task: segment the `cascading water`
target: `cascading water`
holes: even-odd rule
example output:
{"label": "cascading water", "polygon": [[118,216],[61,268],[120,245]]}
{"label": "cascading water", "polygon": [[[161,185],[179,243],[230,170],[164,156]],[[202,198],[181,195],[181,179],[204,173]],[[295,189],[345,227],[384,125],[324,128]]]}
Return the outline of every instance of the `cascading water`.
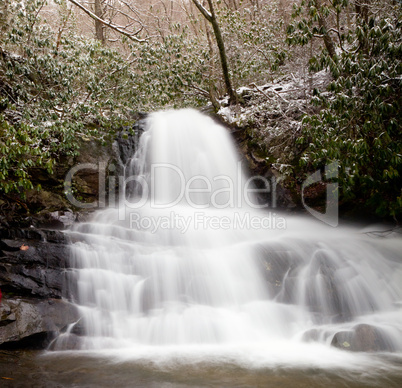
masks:
{"label": "cascading water", "polygon": [[[236,150],[226,130],[211,119],[193,110],[156,112],[150,115],[138,150],[127,168],[128,176],[132,176],[130,198],[121,200],[119,207],[98,212],[91,222],[78,224],[70,234],[74,242],[72,249],[75,270],[72,280],[82,317],[80,324],[83,332],[78,348],[112,353],[114,348],[136,357],[154,358],[172,352],[177,356],[208,358],[218,354],[254,366],[264,362],[270,363],[332,365],[348,367],[362,361],[355,355],[329,346],[338,340],[345,346],[353,346],[353,330],[360,326],[373,337],[381,350],[402,351],[402,317],[400,306],[402,287],[401,238],[373,239],[353,228],[330,228],[319,222],[295,216],[284,216],[266,209],[257,209],[248,179],[241,169]],[[60,336],[56,348],[63,348],[63,340]]]}

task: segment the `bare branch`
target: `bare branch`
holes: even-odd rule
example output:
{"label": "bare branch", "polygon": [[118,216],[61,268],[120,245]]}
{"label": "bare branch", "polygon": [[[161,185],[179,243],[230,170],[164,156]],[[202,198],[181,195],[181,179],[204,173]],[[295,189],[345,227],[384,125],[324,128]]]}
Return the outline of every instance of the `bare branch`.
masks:
{"label": "bare branch", "polygon": [[212,18],[213,18],[211,13],[203,7],[200,2],[196,0],[192,0],[192,1],[194,4],[207,20],[211,23],[212,23]]}
{"label": "bare branch", "polygon": [[100,18],[97,16],[92,12],[75,0],[68,0],[72,3],[78,7],[82,10],[93,19],[101,23],[110,28],[134,41],[141,43],[146,42],[146,39],[140,39],[135,36],[135,34],[138,34],[142,29],[142,28],[136,32],[135,33],[131,33],[124,31],[123,27],[117,26]]}

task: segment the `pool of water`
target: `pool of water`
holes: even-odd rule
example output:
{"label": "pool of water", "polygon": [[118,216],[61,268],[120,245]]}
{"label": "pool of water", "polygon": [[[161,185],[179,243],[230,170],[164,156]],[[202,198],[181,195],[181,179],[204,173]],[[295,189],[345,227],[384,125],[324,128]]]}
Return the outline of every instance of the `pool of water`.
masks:
{"label": "pool of water", "polygon": [[32,351],[4,351],[0,352],[0,387],[12,387],[154,387],[162,388],[179,387],[310,387],[402,387],[402,356],[387,354],[355,354],[343,353],[346,359],[351,358],[350,367],[337,367],[335,362],[330,365],[319,366],[306,356],[306,362],[293,365],[261,359],[260,363],[245,353],[241,359],[234,350],[232,355],[210,354],[208,358],[200,352],[196,355],[191,353],[176,355],[172,351],[168,354],[146,354],[140,352],[135,356],[123,350],[105,353],[99,352],[54,352]]}

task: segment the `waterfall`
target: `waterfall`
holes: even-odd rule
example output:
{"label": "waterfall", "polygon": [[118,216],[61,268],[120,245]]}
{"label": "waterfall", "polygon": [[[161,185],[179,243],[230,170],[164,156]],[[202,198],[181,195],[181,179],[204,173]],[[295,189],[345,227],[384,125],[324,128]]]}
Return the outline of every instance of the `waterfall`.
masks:
{"label": "waterfall", "polygon": [[71,286],[81,313],[79,348],[96,350],[119,349],[167,349],[172,346],[182,352],[190,348],[239,349],[253,349],[290,360],[307,358],[316,352],[318,358],[339,352],[329,346],[335,342],[351,347],[351,334],[359,325],[376,337],[385,350],[402,351],[402,315],[400,310],[402,297],[402,240],[397,238],[375,239],[353,227],[332,228],[312,219],[282,214],[271,208],[261,208],[254,196],[252,182],[243,170],[238,154],[227,130],[209,118],[193,110],[159,112],[149,115],[138,149],[126,169],[130,195],[121,199],[119,205],[96,213],[91,221],[77,224],[70,234],[74,242],[72,246],[73,273]]}

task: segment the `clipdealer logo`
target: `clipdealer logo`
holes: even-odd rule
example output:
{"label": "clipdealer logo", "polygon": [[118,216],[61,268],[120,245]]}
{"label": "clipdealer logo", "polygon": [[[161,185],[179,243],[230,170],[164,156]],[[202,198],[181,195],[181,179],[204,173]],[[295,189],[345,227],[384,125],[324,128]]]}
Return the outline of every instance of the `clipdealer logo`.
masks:
{"label": "clipdealer logo", "polygon": [[[194,209],[244,209],[241,213],[235,212],[237,219],[236,224],[231,223],[232,227],[245,224],[250,228],[262,228],[269,223],[264,217],[251,218],[246,221],[240,221],[239,214],[246,214],[247,209],[253,209],[276,208],[277,200],[277,184],[281,179],[274,176],[270,179],[260,176],[254,176],[244,180],[240,161],[237,167],[238,172],[236,177],[221,175],[211,179],[201,175],[197,175],[186,180],[184,174],[177,166],[162,163],[152,165],[150,169],[150,176],[133,175],[128,177],[111,175],[107,178],[107,167],[112,173],[116,167],[102,162],[80,164],[71,168],[67,174],[64,182],[66,197],[74,207],[85,209],[108,208],[118,208],[119,220],[125,220],[127,216],[127,209],[136,210],[140,209],[146,205],[153,209],[168,209],[180,204],[184,204]],[[339,192],[338,181],[326,183],[326,204],[325,211],[321,213],[306,204],[304,192],[308,187],[324,180],[333,180],[338,178],[339,162],[333,162],[325,167],[324,177],[318,170],[312,174],[302,183],[301,192],[301,201],[305,209],[314,217],[324,223],[333,227],[338,226],[338,201]],[[74,177],[79,171],[88,170],[97,172],[99,181],[98,194],[98,199],[89,203],[81,201],[75,197],[72,189]],[[163,174],[164,171],[176,175],[176,190],[173,197],[162,200],[155,194],[157,183],[155,179],[156,174]],[[127,186],[134,183],[140,189],[137,195],[127,197]],[[263,194],[270,199],[268,203],[257,203],[254,199],[254,194]],[[207,224],[214,230],[217,220],[208,221],[204,213],[204,222],[197,221],[197,227]],[[155,222],[162,223],[163,219],[156,221],[147,220],[141,216],[143,223],[148,223],[155,229]],[[229,223],[223,216],[222,225],[218,222],[219,227],[224,229]],[[195,214],[192,220],[183,221],[185,226],[190,222],[193,226],[196,219]],[[199,194],[204,201],[198,202],[193,199]],[[134,224],[139,213],[132,213]],[[255,182],[260,182],[257,189]],[[178,225],[170,222],[171,225]]]}
{"label": "clipdealer logo", "polygon": [[[309,176],[302,184],[302,203],[305,209],[312,215],[319,220],[333,227],[338,226],[339,214],[339,187],[338,182],[326,183],[326,206],[325,211],[321,213],[307,205],[305,201],[304,194],[305,189],[310,186],[323,180],[323,176],[319,170]],[[326,180],[334,179],[338,178],[338,173],[339,165],[337,161],[325,166],[324,176]]]}
{"label": "clipdealer logo", "polygon": [[[195,209],[213,208],[218,209],[248,207],[254,209],[259,209],[269,207],[276,208],[276,193],[277,181],[275,177],[268,179],[262,176],[253,176],[245,179],[240,162],[237,164],[237,173],[235,177],[224,175],[209,177],[197,175],[186,178],[184,173],[175,165],[164,163],[152,164],[148,174],[141,175],[119,176],[112,175],[106,178],[107,163],[94,164],[90,163],[80,164],[70,169],[66,176],[64,184],[66,197],[74,207],[86,209],[105,208],[106,206],[133,209],[139,209],[147,205],[154,209],[168,209],[180,204],[184,204]],[[73,179],[76,174],[84,170],[97,171],[99,180],[98,199],[89,203],[81,201],[74,196],[73,187]],[[268,203],[258,203],[255,199],[254,194],[265,194],[270,198]],[[127,189],[131,186],[137,186],[136,194],[127,196]],[[158,178],[163,178],[168,183],[169,189],[159,182]],[[112,166],[107,167],[110,172]]]}

